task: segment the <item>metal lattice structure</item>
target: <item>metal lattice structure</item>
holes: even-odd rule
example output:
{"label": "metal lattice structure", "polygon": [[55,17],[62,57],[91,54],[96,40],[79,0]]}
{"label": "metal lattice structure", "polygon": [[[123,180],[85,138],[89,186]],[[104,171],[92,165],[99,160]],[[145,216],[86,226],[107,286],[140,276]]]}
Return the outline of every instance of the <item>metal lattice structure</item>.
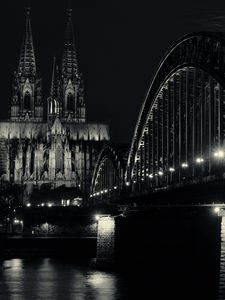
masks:
{"label": "metal lattice structure", "polygon": [[106,145],[102,150],[98,158],[97,164],[96,164],[92,179],[91,193],[91,197],[98,198],[105,198],[108,196],[111,200],[113,196],[114,197],[119,197],[124,186],[125,165],[125,161],[121,152],[116,145]]}
{"label": "metal lattice structure", "polygon": [[136,192],[148,191],[183,184],[187,184],[204,180],[208,181],[219,177],[223,177],[225,152],[224,146],[225,136],[225,35],[201,32],[187,35],[177,42],[167,53],[161,62],[148,91],[141,109],[135,129],[128,158],[125,175],[125,186],[129,186],[129,191]]}

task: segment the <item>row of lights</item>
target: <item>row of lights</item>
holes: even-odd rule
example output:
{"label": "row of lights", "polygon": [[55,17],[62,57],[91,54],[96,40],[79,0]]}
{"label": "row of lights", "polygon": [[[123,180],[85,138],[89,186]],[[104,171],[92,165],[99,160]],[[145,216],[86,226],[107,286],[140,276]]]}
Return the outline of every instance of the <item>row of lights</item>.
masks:
{"label": "row of lights", "polygon": [[[225,155],[224,151],[220,150],[218,150],[218,151],[214,153],[214,157],[218,158],[219,159],[224,158],[225,156]],[[204,158],[200,157],[197,157],[195,161],[198,164],[200,164],[204,162]],[[189,167],[188,163],[187,162],[183,162],[181,165],[182,169],[183,167],[184,169]],[[162,176],[165,174],[161,171],[159,171],[159,172],[155,174],[155,176]],[[171,167],[169,168],[169,172],[175,172],[175,168]],[[150,175],[146,175],[150,178],[154,178],[154,175],[153,174],[148,174]],[[144,181],[144,178],[142,178],[142,181]],[[129,185],[129,184],[130,183],[126,184]],[[135,184],[135,181],[134,182]]]}
{"label": "row of lights", "polygon": [[[39,208],[40,206],[43,207],[46,205],[46,206],[51,207],[54,205],[52,203],[44,204],[46,203],[42,203],[37,205]],[[31,204],[29,203],[26,204],[27,207],[31,207]]]}
{"label": "row of lights", "polygon": [[15,218],[13,221],[14,224],[21,224],[22,226],[23,222],[22,220],[19,220]]}
{"label": "row of lights", "polygon": [[113,189],[107,189],[94,193],[90,195],[90,198],[102,195],[112,191],[112,190],[116,190],[119,188],[116,186],[114,186]]}
{"label": "row of lights", "polygon": [[[222,150],[220,149],[215,152],[214,152],[213,156],[218,159],[221,159],[225,157],[225,152]],[[98,196],[105,193],[109,193],[107,192],[112,190],[111,189],[107,190],[107,189],[90,195],[91,198],[94,197]],[[155,175],[151,174],[147,175],[151,179],[155,177],[153,176],[158,176],[162,177],[164,175],[163,171],[159,171],[158,173],[155,173]],[[197,157],[195,161],[197,164],[201,164],[204,163],[205,159],[201,157]],[[188,163],[187,162],[183,162],[181,165],[182,168],[184,169],[189,167]],[[174,167],[170,167],[168,171],[172,173],[175,172],[175,168]],[[131,183],[127,181],[126,184],[126,186],[129,186],[130,184]],[[112,189],[116,190],[117,188],[117,186],[113,186],[115,187]],[[143,181],[144,181],[144,178],[140,179]],[[133,182],[134,183],[136,183],[135,179]]]}

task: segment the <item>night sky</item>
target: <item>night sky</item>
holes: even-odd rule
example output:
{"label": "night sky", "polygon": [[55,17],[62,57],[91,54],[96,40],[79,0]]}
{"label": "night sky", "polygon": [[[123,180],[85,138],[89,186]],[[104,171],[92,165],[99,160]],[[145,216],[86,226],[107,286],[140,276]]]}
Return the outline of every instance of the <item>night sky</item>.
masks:
{"label": "night sky", "polygon": [[[142,102],[151,80],[163,55],[174,42],[183,35],[190,32],[206,30],[210,31],[225,31],[225,3],[214,1],[198,1],[194,0],[184,1],[132,1],[94,1],[81,0],[72,2],[74,27],[75,31],[76,46],[80,70],[84,74],[87,114],[88,121],[106,122],[110,123],[113,142],[131,143],[134,128]],[[44,100],[45,102],[49,92],[52,60],[52,56],[56,55],[60,63],[64,38],[66,9],[67,5],[66,1],[44,0],[30,0],[33,35],[37,66],[43,77],[43,86]],[[25,21],[25,8],[28,2],[24,0],[13,0],[9,1],[1,1],[0,31],[1,43],[0,51],[1,63],[0,81],[1,95],[1,101],[0,118],[7,118],[13,75],[14,71],[17,67]]]}

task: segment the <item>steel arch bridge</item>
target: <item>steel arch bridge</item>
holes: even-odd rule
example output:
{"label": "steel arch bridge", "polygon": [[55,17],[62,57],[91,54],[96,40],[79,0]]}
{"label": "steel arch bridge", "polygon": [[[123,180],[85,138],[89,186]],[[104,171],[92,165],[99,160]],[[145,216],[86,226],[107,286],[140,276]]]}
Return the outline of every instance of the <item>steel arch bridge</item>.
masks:
{"label": "steel arch bridge", "polygon": [[[223,177],[225,170],[224,166],[225,158],[225,35],[218,33],[209,33],[202,32],[187,35],[177,41],[167,53],[161,62],[150,86],[141,108],[130,148],[125,170],[118,186],[121,190],[127,187],[128,192],[136,192],[151,191],[198,182],[203,180],[208,181]],[[92,196],[97,197],[103,191],[98,184],[100,178],[107,175],[102,171],[105,161],[101,152],[92,182]],[[111,164],[114,169],[116,164]]]}
{"label": "steel arch bridge", "polygon": [[111,201],[113,197],[117,198],[121,196],[121,191],[123,191],[125,175],[126,165],[125,161],[126,157],[127,147],[119,147],[116,145],[111,144],[104,146],[102,150],[99,155],[92,178],[91,193],[90,197],[96,199],[109,198]]}

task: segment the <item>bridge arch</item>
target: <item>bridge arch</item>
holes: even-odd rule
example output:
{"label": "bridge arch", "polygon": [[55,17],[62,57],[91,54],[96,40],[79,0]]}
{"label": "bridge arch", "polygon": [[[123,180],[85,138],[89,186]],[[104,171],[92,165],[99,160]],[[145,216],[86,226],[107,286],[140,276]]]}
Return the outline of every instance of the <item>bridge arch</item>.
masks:
{"label": "bridge arch", "polygon": [[139,114],[128,158],[125,177],[126,182],[132,185],[133,190],[140,190],[168,186],[168,185],[204,177],[216,176],[220,169],[218,163],[224,156],[225,124],[225,36],[221,34],[205,33],[201,32],[187,35],[173,45],[162,60],[150,86]]}
{"label": "bridge arch", "polygon": [[123,153],[125,150],[120,148],[116,145],[109,144],[104,146],[102,150],[99,155],[94,171],[92,179],[91,188],[91,192],[90,197],[94,199],[104,198],[115,196],[115,197],[119,196],[124,187],[124,182],[125,168],[126,166]]}

